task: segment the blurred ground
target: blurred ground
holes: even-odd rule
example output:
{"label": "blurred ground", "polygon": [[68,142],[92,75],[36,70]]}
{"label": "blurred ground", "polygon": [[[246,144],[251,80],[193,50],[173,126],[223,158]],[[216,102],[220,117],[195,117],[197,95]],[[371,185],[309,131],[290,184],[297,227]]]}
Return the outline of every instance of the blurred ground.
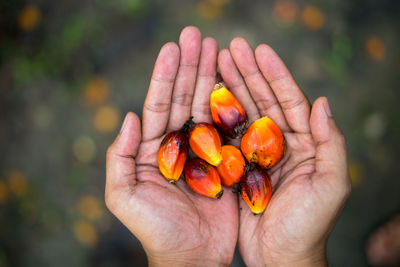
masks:
{"label": "blurred ground", "polygon": [[[292,71],[297,81],[312,101],[320,95],[326,95],[330,100],[335,117],[347,137],[351,175],[354,188],[353,193],[329,242],[328,256],[331,266],[363,266],[367,264],[364,247],[368,233],[378,224],[400,210],[399,178],[400,124],[399,115],[400,35],[400,2],[387,0],[325,1],[282,0],[268,1],[202,0],[196,1],[116,0],[112,1],[66,0],[55,1],[45,0],[6,0],[0,2],[0,248],[0,266],[144,266],[147,261],[140,245],[124,227],[106,210],[103,201],[105,170],[105,151],[116,135],[124,114],[129,110],[140,113],[155,59],[162,44],[168,41],[177,41],[181,29],[187,25],[197,25],[205,36],[214,36],[223,49],[234,36],[244,36],[254,47],[260,43],[267,43],[277,50]],[[233,266],[243,266],[240,256],[236,256]]]}

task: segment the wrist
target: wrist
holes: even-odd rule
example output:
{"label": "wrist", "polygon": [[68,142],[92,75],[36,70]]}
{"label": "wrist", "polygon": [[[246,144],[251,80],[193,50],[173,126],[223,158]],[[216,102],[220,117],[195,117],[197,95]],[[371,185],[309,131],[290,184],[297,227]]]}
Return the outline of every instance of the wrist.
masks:
{"label": "wrist", "polygon": [[195,255],[181,254],[170,254],[166,255],[156,254],[149,253],[146,251],[148,262],[148,266],[152,267],[156,267],[187,266],[229,266],[231,262],[226,262],[213,259],[209,258],[209,255],[200,253]]}
{"label": "wrist", "polygon": [[286,259],[272,262],[267,266],[276,266],[283,267],[281,266],[300,267],[324,267],[328,266],[327,261],[325,256],[318,258],[307,258],[295,260],[288,260]]}
{"label": "wrist", "polygon": [[324,248],[323,250],[319,250],[309,254],[303,255],[298,255],[289,257],[281,256],[271,259],[270,257],[267,262],[268,262],[267,266],[289,266],[294,267],[298,266],[305,267],[311,266],[316,267],[324,267],[328,266],[327,261],[325,250]]}

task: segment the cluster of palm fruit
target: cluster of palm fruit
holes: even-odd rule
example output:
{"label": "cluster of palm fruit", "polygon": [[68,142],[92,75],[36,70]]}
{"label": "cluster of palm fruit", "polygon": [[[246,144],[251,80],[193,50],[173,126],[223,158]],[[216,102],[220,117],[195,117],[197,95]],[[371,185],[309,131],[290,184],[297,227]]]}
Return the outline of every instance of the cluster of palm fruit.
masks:
{"label": "cluster of palm fruit", "polygon": [[[286,146],[284,135],[275,122],[266,116],[255,121],[249,126],[247,114],[243,107],[234,96],[222,83],[218,83],[211,94],[210,99],[210,105],[213,122],[223,135],[232,138],[241,138],[240,150],[233,145],[221,145],[220,134],[213,125],[205,122],[195,123],[192,118],[183,125],[182,129],[167,134],[162,141],[158,153],[158,163],[160,171],[166,179],[172,183],[176,183],[183,173],[187,184],[195,192],[201,195],[212,198],[220,198],[223,193],[222,185],[228,187],[236,187],[244,200],[254,214],[260,214],[265,210],[272,195],[272,185],[267,170],[277,164],[285,154]],[[190,148],[197,157],[187,160]]]}

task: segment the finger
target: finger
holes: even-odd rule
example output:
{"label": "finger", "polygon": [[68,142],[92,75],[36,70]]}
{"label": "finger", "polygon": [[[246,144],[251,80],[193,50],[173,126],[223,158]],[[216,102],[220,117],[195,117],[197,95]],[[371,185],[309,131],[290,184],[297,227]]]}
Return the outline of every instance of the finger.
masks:
{"label": "finger", "polygon": [[310,129],[309,125],[310,111],[310,105],[308,100],[296,83],[287,68],[277,54],[267,44],[261,44],[256,49],[255,54],[257,63],[261,71],[269,84],[281,106],[287,122],[293,131],[301,133],[309,133]]}
{"label": "finger", "polygon": [[323,179],[323,183],[333,183],[346,190],[350,190],[350,182],[348,172],[346,152],[346,145],[344,136],[338,128],[332,116],[327,98],[323,97],[319,97],[314,103],[311,114],[310,121],[311,132],[315,143],[316,143],[316,157],[315,166],[316,170],[315,175],[315,179]]}
{"label": "finger", "polygon": [[170,114],[171,99],[173,87],[179,64],[179,59],[180,55],[178,46],[174,43],[171,42],[164,45],[161,49],[155,64],[148,93],[144,104],[143,113],[143,140],[145,141],[160,137],[165,131],[167,126],[169,114]]}
{"label": "finger", "polygon": [[228,49],[224,49],[219,52],[218,59],[218,64],[220,71],[223,80],[226,85],[245,109],[249,118],[250,123],[251,122],[260,118],[259,112],[251,96],[241,75],[234,62],[230,52]]}
{"label": "finger", "polygon": [[233,59],[236,65],[244,79],[252,97],[262,117],[263,116],[267,116],[274,120],[283,131],[289,131],[290,129],[280,106],[273,92],[265,79],[261,73],[258,67],[254,56],[254,52],[246,40],[238,36],[237,38],[233,39],[230,45],[230,51]]}
{"label": "finger", "polygon": [[171,112],[169,118],[168,126],[167,128],[169,132],[181,128],[185,121],[189,119],[191,110],[191,107],[194,91],[201,48],[201,33],[196,27],[188,26],[182,30],[180,37],[179,43],[181,54],[178,72],[175,83],[172,98]]}
{"label": "finger", "polygon": [[218,47],[216,40],[210,37],[208,37],[203,39],[202,44],[200,59],[196,83],[196,87],[194,95],[191,113],[195,121],[200,122],[211,122],[210,101],[210,96],[214,86],[216,82],[216,70]]}
{"label": "finger", "polygon": [[135,113],[129,112],[126,116],[120,132],[114,142],[108,149],[106,163],[106,182],[105,197],[107,205],[111,210],[115,208],[118,200],[129,197],[132,189],[136,183],[136,175],[135,171],[136,169],[135,160],[141,140],[141,125],[140,120]]}

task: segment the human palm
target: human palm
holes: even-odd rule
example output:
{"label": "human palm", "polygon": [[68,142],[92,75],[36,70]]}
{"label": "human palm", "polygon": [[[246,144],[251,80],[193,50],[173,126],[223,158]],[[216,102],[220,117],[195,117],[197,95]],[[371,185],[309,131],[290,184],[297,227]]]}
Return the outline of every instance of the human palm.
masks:
{"label": "human palm", "polygon": [[[243,259],[248,266],[281,265],[291,266],[324,263],[325,245],[330,232],[351,189],[347,172],[346,154],[344,138],[334,123],[326,98],[318,98],[311,109],[309,102],[297,85],[280,59],[270,47],[261,44],[254,52],[244,39],[236,38],[231,42],[230,49],[223,49],[219,53],[216,41],[209,37],[202,40],[200,32],[195,27],[186,27],[181,34],[179,44],[167,43],[161,50],[155,65],[148,94],[144,106],[142,123],[134,113],[128,113],[118,137],[108,150],[107,159],[106,203],[109,208],[130,230],[141,242],[148,256],[150,265],[166,265],[170,263],[185,265],[199,263],[203,265],[229,265],[237,242]],[[250,122],[267,115],[275,121],[284,133],[287,143],[287,153],[280,163],[270,170],[274,193],[266,210],[262,215],[254,216],[242,200],[238,201],[238,197],[227,190],[220,200],[209,199],[192,192],[184,182],[180,181],[175,185],[168,183],[160,174],[157,163],[157,152],[162,139],[167,132],[179,129],[191,115],[198,122],[211,122],[209,98],[216,79],[217,53],[219,68],[224,81],[245,108]],[[231,144],[238,146],[238,140],[227,140]]]}
{"label": "human palm", "polygon": [[[169,183],[159,172],[157,162],[157,153],[162,139],[168,131],[178,130],[189,117],[193,116],[196,121],[212,122],[209,107],[209,97],[216,78],[217,43],[213,38],[205,38],[202,42],[200,33],[195,27],[188,27],[183,30],[180,38],[179,47],[173,43],[166,44],[161,50],[155,65],[149,90],[144,106],[142,124],[135,114],[129,113],[126,118],[120,134],[108,151],[106,201],[110,209],[132,232],[141,242],[149,258],[150,264],[167,264],[168,261],[186,263],[200,262],[215,265],[228,265],[232,260],[238,234],[238,209],[237,196],[227,191],[220,200],[210,199],[196,194],[181,180],[175,185]],[[142,125],[142,136],[139,132]]]}
{"label": "human palm", "polygon": [[254,52],[243,38],[235,38],[231,43],[229,50],[222,50],[219,55],[218,64],[224,80],[246,108],[251,120],[267,115],[277,123],[284,133],[287,143],[286,156],[270,170],[274,193],[265,212],[261,215],[254,216],[244,202],[240,201],[239,249],[244,260],[248,266],[283,265],[295,266],[296,263],[303,266],[307,264],[325,263],[325,246],[329,234],[351,189],[347,172],[345,145],[343,136],[335,125],[326,98],[318,99],[311,110],[308,100],[296,84],[285,66],[275,52],[268,45],[260,45]]}

